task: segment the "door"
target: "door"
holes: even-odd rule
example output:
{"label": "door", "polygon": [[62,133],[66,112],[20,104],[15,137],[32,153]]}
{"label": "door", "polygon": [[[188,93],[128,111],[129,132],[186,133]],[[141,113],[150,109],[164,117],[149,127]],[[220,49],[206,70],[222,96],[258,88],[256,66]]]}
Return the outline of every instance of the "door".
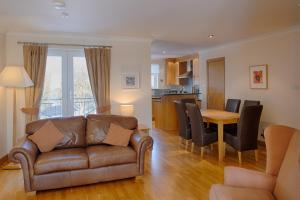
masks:
{"label": "door", "polygon": [[208,90],[207,97],[207,108],[209,109],[213,109],[224,110],[225,104],[225,58],[218,58],[214,59],[211,59],[207,61],[207,69],[208,85],[207,92]]}

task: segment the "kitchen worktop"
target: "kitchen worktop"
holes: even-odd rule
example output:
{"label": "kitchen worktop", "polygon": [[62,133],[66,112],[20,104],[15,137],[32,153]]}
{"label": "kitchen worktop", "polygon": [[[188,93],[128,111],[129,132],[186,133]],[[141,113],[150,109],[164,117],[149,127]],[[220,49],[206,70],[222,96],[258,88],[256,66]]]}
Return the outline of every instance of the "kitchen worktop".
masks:
{"label": "kitchen worktop", "polygon": [[198,95],[202,93],[167,93],[165,94],[164,94],[160,96],[152,96],[152,99],[159,99],[164,96],[179,95]]}

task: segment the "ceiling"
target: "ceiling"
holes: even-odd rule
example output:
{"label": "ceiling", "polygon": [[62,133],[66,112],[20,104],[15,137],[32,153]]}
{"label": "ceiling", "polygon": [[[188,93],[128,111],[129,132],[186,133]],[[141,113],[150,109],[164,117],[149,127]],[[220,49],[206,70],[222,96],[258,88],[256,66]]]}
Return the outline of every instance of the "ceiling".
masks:
{"label": "ceiling", "polygon": [[[288,27],[295,26],[300,24],[300,0],[65,0],[66,6],[66,10],[69,14],[69,18],[63,19],[60,12],[54,9],[52,5],[52,0],[0,0],[0,32],[4,33],[9,32],[61,32],[104,35],[115,36],[126,36],[144,38],[152,38],[154,41],[152,45],[152,55],[157,57],[162,56],[173,56],[186,54],[195,51],[259,35],[284,29]],[[216,36],[212,39],[208,38],[209,33]]]}

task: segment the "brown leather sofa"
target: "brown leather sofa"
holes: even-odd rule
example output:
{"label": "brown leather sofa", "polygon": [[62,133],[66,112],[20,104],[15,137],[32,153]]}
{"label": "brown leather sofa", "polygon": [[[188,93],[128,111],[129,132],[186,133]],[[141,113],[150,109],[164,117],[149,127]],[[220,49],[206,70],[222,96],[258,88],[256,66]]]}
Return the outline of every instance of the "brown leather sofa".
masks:
{"label": "brown leather sofa", "polygon": [[[105,136],[105,132],[109,127],[109,123],[115,123],[128,129],[137,130],[137,119],[133,117],[128,117],[113,115],[90,115],[86,117],[81,117],[60,118],[50,119],[55,125],[64,135],[63,141],[57,145],[53,151],[45,153],[41,153],[33,142],[27,139],[12,149],[9,155],[10,160],[14,162],[20,162],[22,167],[24,179],[25,191],[29,192],[32,191],[44,190],[68,187],[134,177],[144,174],[144,163],[145,151],[153,145],[152,137],[136,132],[131,137],[128,147],[113,146],[102,144],[101,143]],[[47,120],[40,120],[27,124],[26,129],[26,134],[32,134],[47,122]]]}

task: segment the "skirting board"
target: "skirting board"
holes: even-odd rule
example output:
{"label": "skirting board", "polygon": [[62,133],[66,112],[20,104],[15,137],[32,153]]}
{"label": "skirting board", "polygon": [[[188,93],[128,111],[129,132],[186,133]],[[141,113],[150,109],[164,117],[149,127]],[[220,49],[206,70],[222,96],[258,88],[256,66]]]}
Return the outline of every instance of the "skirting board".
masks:
{"label": "skirting board", "polygon": [[21,165],[18,163],[8,162],[8,155],[6,155],[0,159],[0,169],[7,170],[17,170],[21,169]]}
{"label": "skirting board", "polygon": [[1,158],[0,159],[0,167],[8,161],[8,155],[6,155]]}

